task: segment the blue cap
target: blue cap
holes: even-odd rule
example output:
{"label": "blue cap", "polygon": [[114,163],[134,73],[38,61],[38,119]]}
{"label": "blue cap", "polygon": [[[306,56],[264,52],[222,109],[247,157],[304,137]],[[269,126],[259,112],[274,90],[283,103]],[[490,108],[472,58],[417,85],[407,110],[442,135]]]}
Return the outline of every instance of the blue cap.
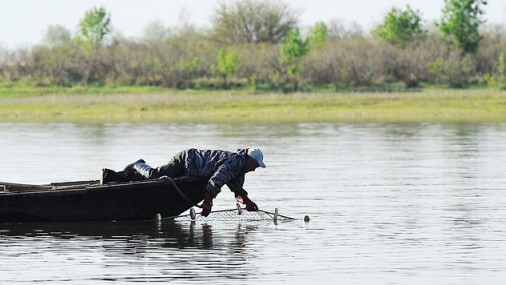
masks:
{"label": "blue cap", "polygon": [[266,166],[263,161],[263,155],[262,151],[258,148],[250,148],[252,149],[248,149],[248,153],[247,154],[254,159],[255,159],[260,167],[265,168]]}

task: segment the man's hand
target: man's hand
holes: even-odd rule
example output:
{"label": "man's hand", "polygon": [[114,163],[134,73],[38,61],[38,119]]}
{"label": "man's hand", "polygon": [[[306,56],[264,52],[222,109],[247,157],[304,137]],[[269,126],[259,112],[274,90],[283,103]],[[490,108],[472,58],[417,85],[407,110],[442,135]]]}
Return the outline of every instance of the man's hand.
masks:
{"label": "man's hand", "polygon": [[255,203],[250,200],[249,199],[249,203],[246,203],[246,210],[249,211],[258,211],[258,206],[255,204],[257,203]]}
{"label": "man's hand", "polygon": [[246,196],[239,196],[241,195],[237,196],[237,201],[240,203],[245,204],[247,212],[248,211],[258,211],[258,206]]}
{"label": "man's hand", "polygon": [[210,213],[212,208],[212,202],[211,204],[205,203],[203,203],[202,207],[201,216],[207,217]]}
{"label": "man's hand", "polygon": [[212,195],[208,192],[206,192],[202,206],[201,216],[207,217],[210,213],[213,205],[212,201],[213,199]]}

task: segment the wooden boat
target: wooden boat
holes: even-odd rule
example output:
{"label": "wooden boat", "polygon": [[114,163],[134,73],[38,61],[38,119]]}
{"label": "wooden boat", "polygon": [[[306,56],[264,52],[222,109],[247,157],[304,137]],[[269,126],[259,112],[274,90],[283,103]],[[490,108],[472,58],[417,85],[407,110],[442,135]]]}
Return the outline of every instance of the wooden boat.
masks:
{"label": "wooden boat", "polygon": [[141,220],[154,219],[159,214],[161,218],[177,216],[203,200],[207,178],[183,177],[174,179],[166,178],[124,183],[111,183],[104,185],[100,185],[99,181],[83,181],[56,183],[37,185],[0,182],[0,222],[92,221],[103,220]]}

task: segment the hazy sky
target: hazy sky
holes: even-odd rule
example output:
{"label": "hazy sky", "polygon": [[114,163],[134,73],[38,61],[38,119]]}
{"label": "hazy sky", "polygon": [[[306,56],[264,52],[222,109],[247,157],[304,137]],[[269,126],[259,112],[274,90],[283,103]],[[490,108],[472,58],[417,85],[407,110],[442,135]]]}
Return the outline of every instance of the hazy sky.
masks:
{"label": "hazy sky", "polygon": [[[210,26],[210,18],[218,0],[63,0],[0,0],[0,46],[8,48],[20,47],[40,43],[49,25],[62,25],[74,33],[79,21],[83,17],[85,12],[91,8],[103,6],[111,13],[112,25],[126,37],[137,37],[143,34],[144,27],[157,19],[168,26],[178,26],[181,15],[185,15],[188,22],[199,27]],[[409,4],[412,8],[420,10],[425,20],[432,21],[440,18],[444,0],[307,0],[290,0],[285,2],[295,9],[300,11],[300,25],[311,25],[318,21],[326,21],[337,19],[347,22],[356,22],[366,31],[380,23],[387,12],[393,7],[405,8]],[[486,9],[486,18],[488,23],[494,23],[506,25],[506,0],[489,0]]]}

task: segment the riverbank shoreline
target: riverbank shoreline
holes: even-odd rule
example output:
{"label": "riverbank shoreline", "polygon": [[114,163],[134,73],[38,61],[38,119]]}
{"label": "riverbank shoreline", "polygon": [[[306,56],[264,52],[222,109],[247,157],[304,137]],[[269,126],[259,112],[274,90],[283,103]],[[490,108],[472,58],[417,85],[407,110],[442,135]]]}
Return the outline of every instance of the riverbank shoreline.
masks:
{"label": "riverbank shoreline", "polygon": [[154,89],[130,92],[120,89],[115,91],[95,89],[88,93],[84,90],[76,93],[53,92],[49,91],[39,93],[4,96],[0,97],[0,122],[89,122],[100,123],[133,122],[160,123],[164,122],[183,123],[221,123],[226,122],[249,123],[343,122],[506,122],[506,92],[492,89],[468,89],[464,90],[446,89],[433,89],[416,92],[331,92],[286,94],[280,93],[251,94],[241,91],[185,91]]}

